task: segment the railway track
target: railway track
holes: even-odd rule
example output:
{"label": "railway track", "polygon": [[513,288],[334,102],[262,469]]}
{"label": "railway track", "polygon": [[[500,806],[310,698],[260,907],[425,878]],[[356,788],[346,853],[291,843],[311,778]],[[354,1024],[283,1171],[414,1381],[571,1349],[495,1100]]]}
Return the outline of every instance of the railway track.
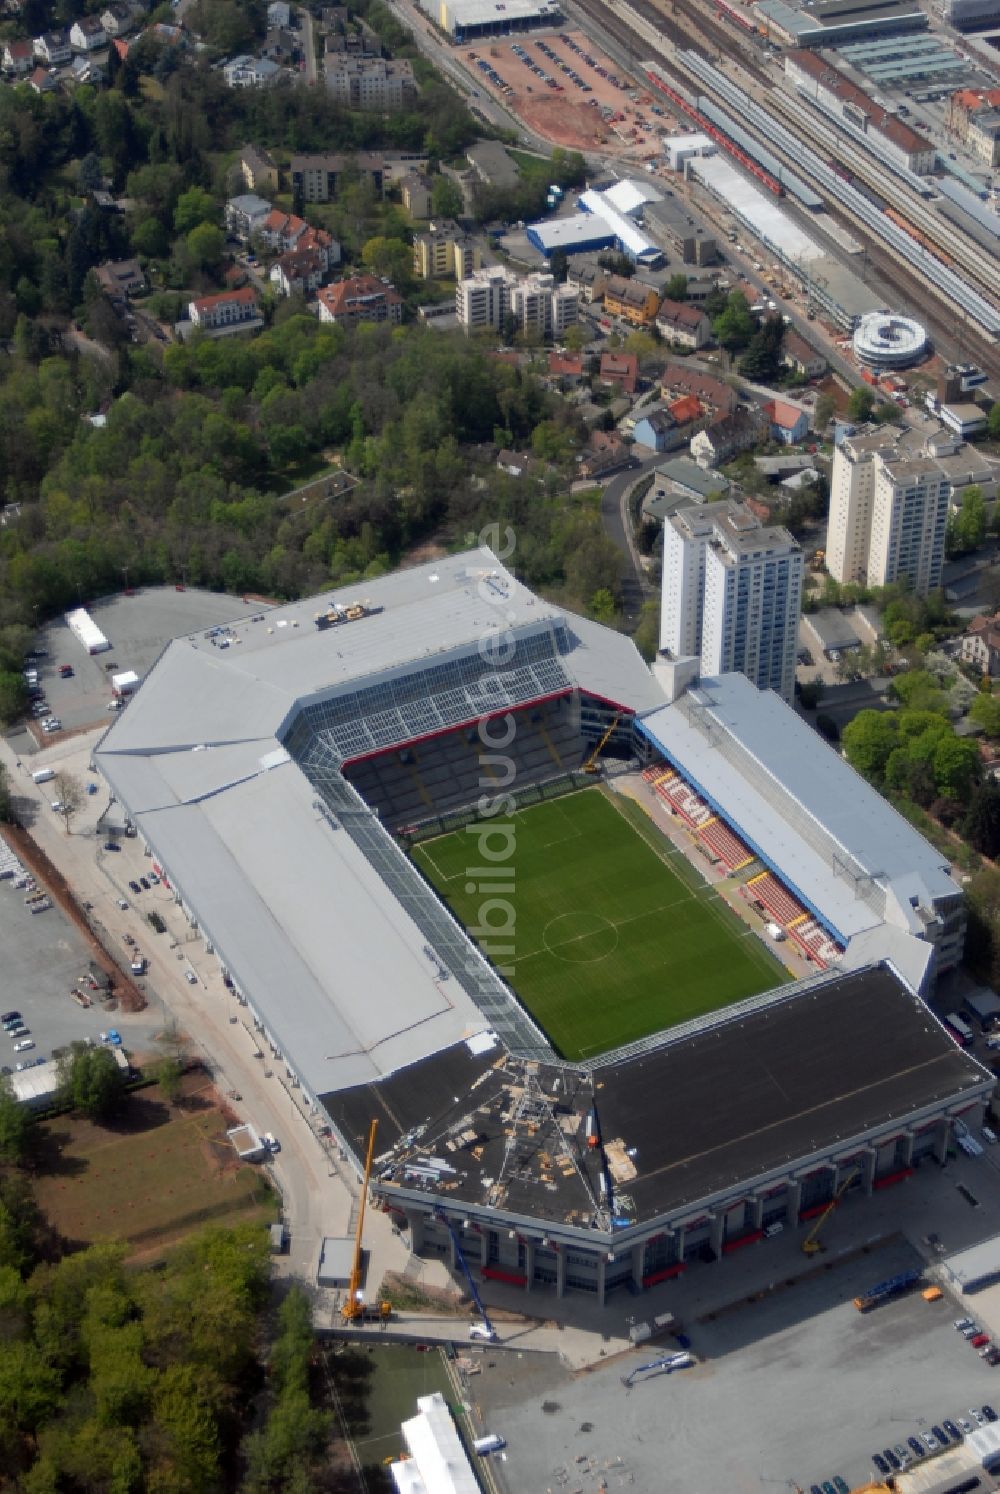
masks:
{"label": "railway track", "polygon": [[779,89],[771,89],[767,106],[782,115],[789,126],[806,132],[815,149],[834,155],[859,179],[873,189],[941,249],[948,261],[959,268],[989,294],[995,294],[998,272],[996,265],[991,267],[982,247],[973,245],[966,235],[938,215],[928,203],[904,183],[888,175],[864,150],[837,132],[835,126],[826,124],[806,103]]}
{"label": "railway track", "polygon": [[[737,61],[749,78],[768,94],[768,104],[787,98],[748,54],[747,49],[714,15],[708,15],[692,0],[665,0],[661,7],[650,0],[575,0],[576,6],[601,33],[607,33],[625,51],[635,75],[648,84],[641,65],[643,56],[651,56],[662,66],[678,75],[683,86],[694,94],[712,91],[686,68],[678,53],[691,48],[711,60],[712,50]],[[963,318],[957,324],[955,307],[898,254],[889,248],[840,202],[833,204],[835,215],[849,221],[852,231],[866,246],[868,264],[875,276],[917,308],[931,330],[953,345],[959,325],[962,358],[974,358],[992,378],[1000,379],[1000,349]],[[976,284],[995,294],[995,278],[983,277],[983,250],[958,236],[945,251]],[[856,175],[865,186],[885,200],[896,202],[905,188],[887,169],[859,157]],[[818,154],[828,151],[831,126],[819,121],[792,120],[786,116],[787,125],[796,129]],[[768,147],[793,169],[802,172],[801,160],[791,160],[769,140]],[[858,151],[853,143],[837,137],[838,153]],[[931,209],[913,194],[920,207],[921,229]],[[816,126],[826,130],[826,139],[817,134]],[[720,106],[727,109],[727,100],[719,99]],[[936,229],[941,221],[930,215]]]}

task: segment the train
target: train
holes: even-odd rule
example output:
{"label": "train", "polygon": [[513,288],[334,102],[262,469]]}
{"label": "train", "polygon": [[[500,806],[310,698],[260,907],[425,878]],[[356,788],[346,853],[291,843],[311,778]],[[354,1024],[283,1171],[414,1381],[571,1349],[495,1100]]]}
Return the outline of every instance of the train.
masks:
{"label": "train", "polygon": [[954,268],[955,260],[944,251],[924,232],[911,223],[903,214],[893,207],[886,206],[882,209],[887,217],[943,264],[950,268]]}

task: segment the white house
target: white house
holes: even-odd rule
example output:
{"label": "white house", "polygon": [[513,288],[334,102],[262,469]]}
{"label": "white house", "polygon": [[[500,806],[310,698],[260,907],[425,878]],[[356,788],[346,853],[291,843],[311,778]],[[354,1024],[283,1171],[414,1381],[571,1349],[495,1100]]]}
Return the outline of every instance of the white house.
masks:
{"label": "white house", "polygon": [[277,64],[265,58],[255,58],[248,55],[242,55],[233,59],[223,67],[223,72],[228,86],[235,88],[267,87],[273,85],[282,71]]}
{"label": "white house", "polygon": [[258,301],[256,292],[251,286],[192,300],[189,304],[189,318],[194,325],[212,331],[258,320]]}
{"label": "white house", "polygon": [[34,60],[33,45],[30,40],[8,41],[4,46],[2,64],[4,71],[21,77],[32,69]]}
{"label": "white house", "polygon": [[48,66],[58,66],[69,62],[72,55],[72,49],[66,33],[61,31],[51,31],[34,38],[33,43],[34,56],[40,62]]}
{"label": "white house", "polygon": [[267,8],[267,23],[268,29],[288,29],[291,19],[291,7],[286,0],[271,0]]}
{"label": "white house", "polygon": [[89,53],[107,46],[108,37],[99,16],[89,15],[77,19],[70,28],[69,39],[72,50],[79,53]]}

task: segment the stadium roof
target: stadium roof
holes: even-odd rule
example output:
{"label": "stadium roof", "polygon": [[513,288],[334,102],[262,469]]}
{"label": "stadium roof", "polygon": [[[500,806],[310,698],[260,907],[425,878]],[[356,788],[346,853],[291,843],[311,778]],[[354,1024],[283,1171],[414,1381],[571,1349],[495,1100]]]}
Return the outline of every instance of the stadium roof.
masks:
{"label": "stadium roof", "polygon": [[[902,1118],[988,1087],[992,1076],[953,1042],[922,1001],[885,965],[771,993],[755,1010],[724,1009],[707,1029],[599,1068],[601,1130],[606,1151],[620,1168],[614,1210],[637,1226],[670,1212],[692,1210],[729,1188],[764,1186],[771,1175],[884,1127],[898,1126]],[[532,1137],[514,1148],[517,1166],[508,1167],[514,1099],[524,1088],[524,1067],[498,1064],[495,1051],[475,1058],[463,1045],[378,1084],[328,1097],[329,1113],[358,1154],[373,1115],[380,1118],[377,1179],[391,1201],[391,1188],[420,1193],[446,1187],[447,1197],[475,1212],[478,1206],[583,1228],[591,1224],[600,1188],[597,1159],[580,1140],[594,1096],[586,1075],[540,1069],[539,1085],[559,1111],[548,1123],[534,1110]],[[570,1154],[574,1167],[559,1165]]]}
{"label": "stadium roof", "polygon": [[[382,874],[398,854],[389,835],[338,774],[348,740],[360,751],[374,751],[466,723],[514,704],[579,687],[633,711],[648,710],[663,698],[630,639],[544,603],[514,578],[485,548],[268,611],[170,643],[95,754],[101,771],[276,1046],[315,1094],[373,1080],[492,1026],[469,992],[477,989],[461,974],[442,977],[440,949],[431,949],[418,895],[403,901]],[[368,853],[372,844],[385,864],[376,870]]]}
{"label": "stadium roof", "polygon": [[[925,932],[925,919],[938,901],[961,897],[944,858],[797,715],[772,692],[760,692],[741,674],[728,674],[708,679],[673,703],[643,717],[639,727],[739,829],[780,871],[781,877],[842,942],[887,923],[906,938],[898,941],[895,954],[918,962],[900,967],[918,986],[931,948],[918,937]],[[866,959],[879,957],[869,943]]]}

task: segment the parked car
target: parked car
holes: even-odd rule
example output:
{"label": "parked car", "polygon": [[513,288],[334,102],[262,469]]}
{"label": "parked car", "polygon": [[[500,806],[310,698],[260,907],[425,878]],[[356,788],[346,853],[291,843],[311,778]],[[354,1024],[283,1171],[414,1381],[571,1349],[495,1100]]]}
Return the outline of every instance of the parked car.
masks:
{"label": "parked car", "polygon": [[18,1053],[30,1050],[35,1047],[34,1041],[30,1038],[25,1038],[16,1043],[13,1050]]}
{"label": "parked car", "polygon": [[941,1445],[946,1446],[949,1440],[947,1435],[941,1427],[936,1424],[931,1427],[932,1433]]}
{"label": "parked car", "polygon": [[977,1348],[982,1348],[989,1344],[990,1338],[987,1333],[981,1332],[973,1336],[970,1341],[972,1347]]}
{"label": "parked car", "polygon": [[110,852],[120,852],[120,847],[117,842],[110,840],[103,843],[103,850]]}
{"label": "parked car", "polygon": [[195,973],[191,968],[184,971],[185,978],[190,985],[197,985],[198,979]]}
{"label": "parked car", "polygon": [[148,879],[151,884],[156,885],[160,884],[160,877],[154,872],[150,872],[148,875]]}
{"label": "parked car", "polygon": [[984,1404],[981,1409],[984,1418],[986,1422],[991,1423],[998,1420],[997,1412],[988,1404]]}
{"label": "parked car", "polygon": [[893,1448],[888,1447],[883,1450],[883,1456],[887,1463],[895,1470],[899,1470],[902,1465]]}
{"label": "parked car", "polygon": [[130,880],[128,885],[134,895],[140,895],[141,889],[138,882],[134,880]]}
{"label": "parked car", "polygon": [[13,1009],[0,1015],[0,1021],[4,1022],[16,1020],[20,1020],[22,1015],[19,1011]]}
{"label": "parked car", "polygon": [[945,1429],[954,1440],[959,1441],[962,1435],[959,1428],[953,1420],[947,1419],[942,1423]]}
{"label": "parked car", "polygon": [[925,1449],[915,1436],[910,1436],[907,1440],[909,1446],[912,1450],[916,1458],[921,1458],[925,1456]]}
{"label": "parked car", "polygon": [[140,885],[143,890],[150,890],[150,884],[145,876],[140,876],[139,881]]}

